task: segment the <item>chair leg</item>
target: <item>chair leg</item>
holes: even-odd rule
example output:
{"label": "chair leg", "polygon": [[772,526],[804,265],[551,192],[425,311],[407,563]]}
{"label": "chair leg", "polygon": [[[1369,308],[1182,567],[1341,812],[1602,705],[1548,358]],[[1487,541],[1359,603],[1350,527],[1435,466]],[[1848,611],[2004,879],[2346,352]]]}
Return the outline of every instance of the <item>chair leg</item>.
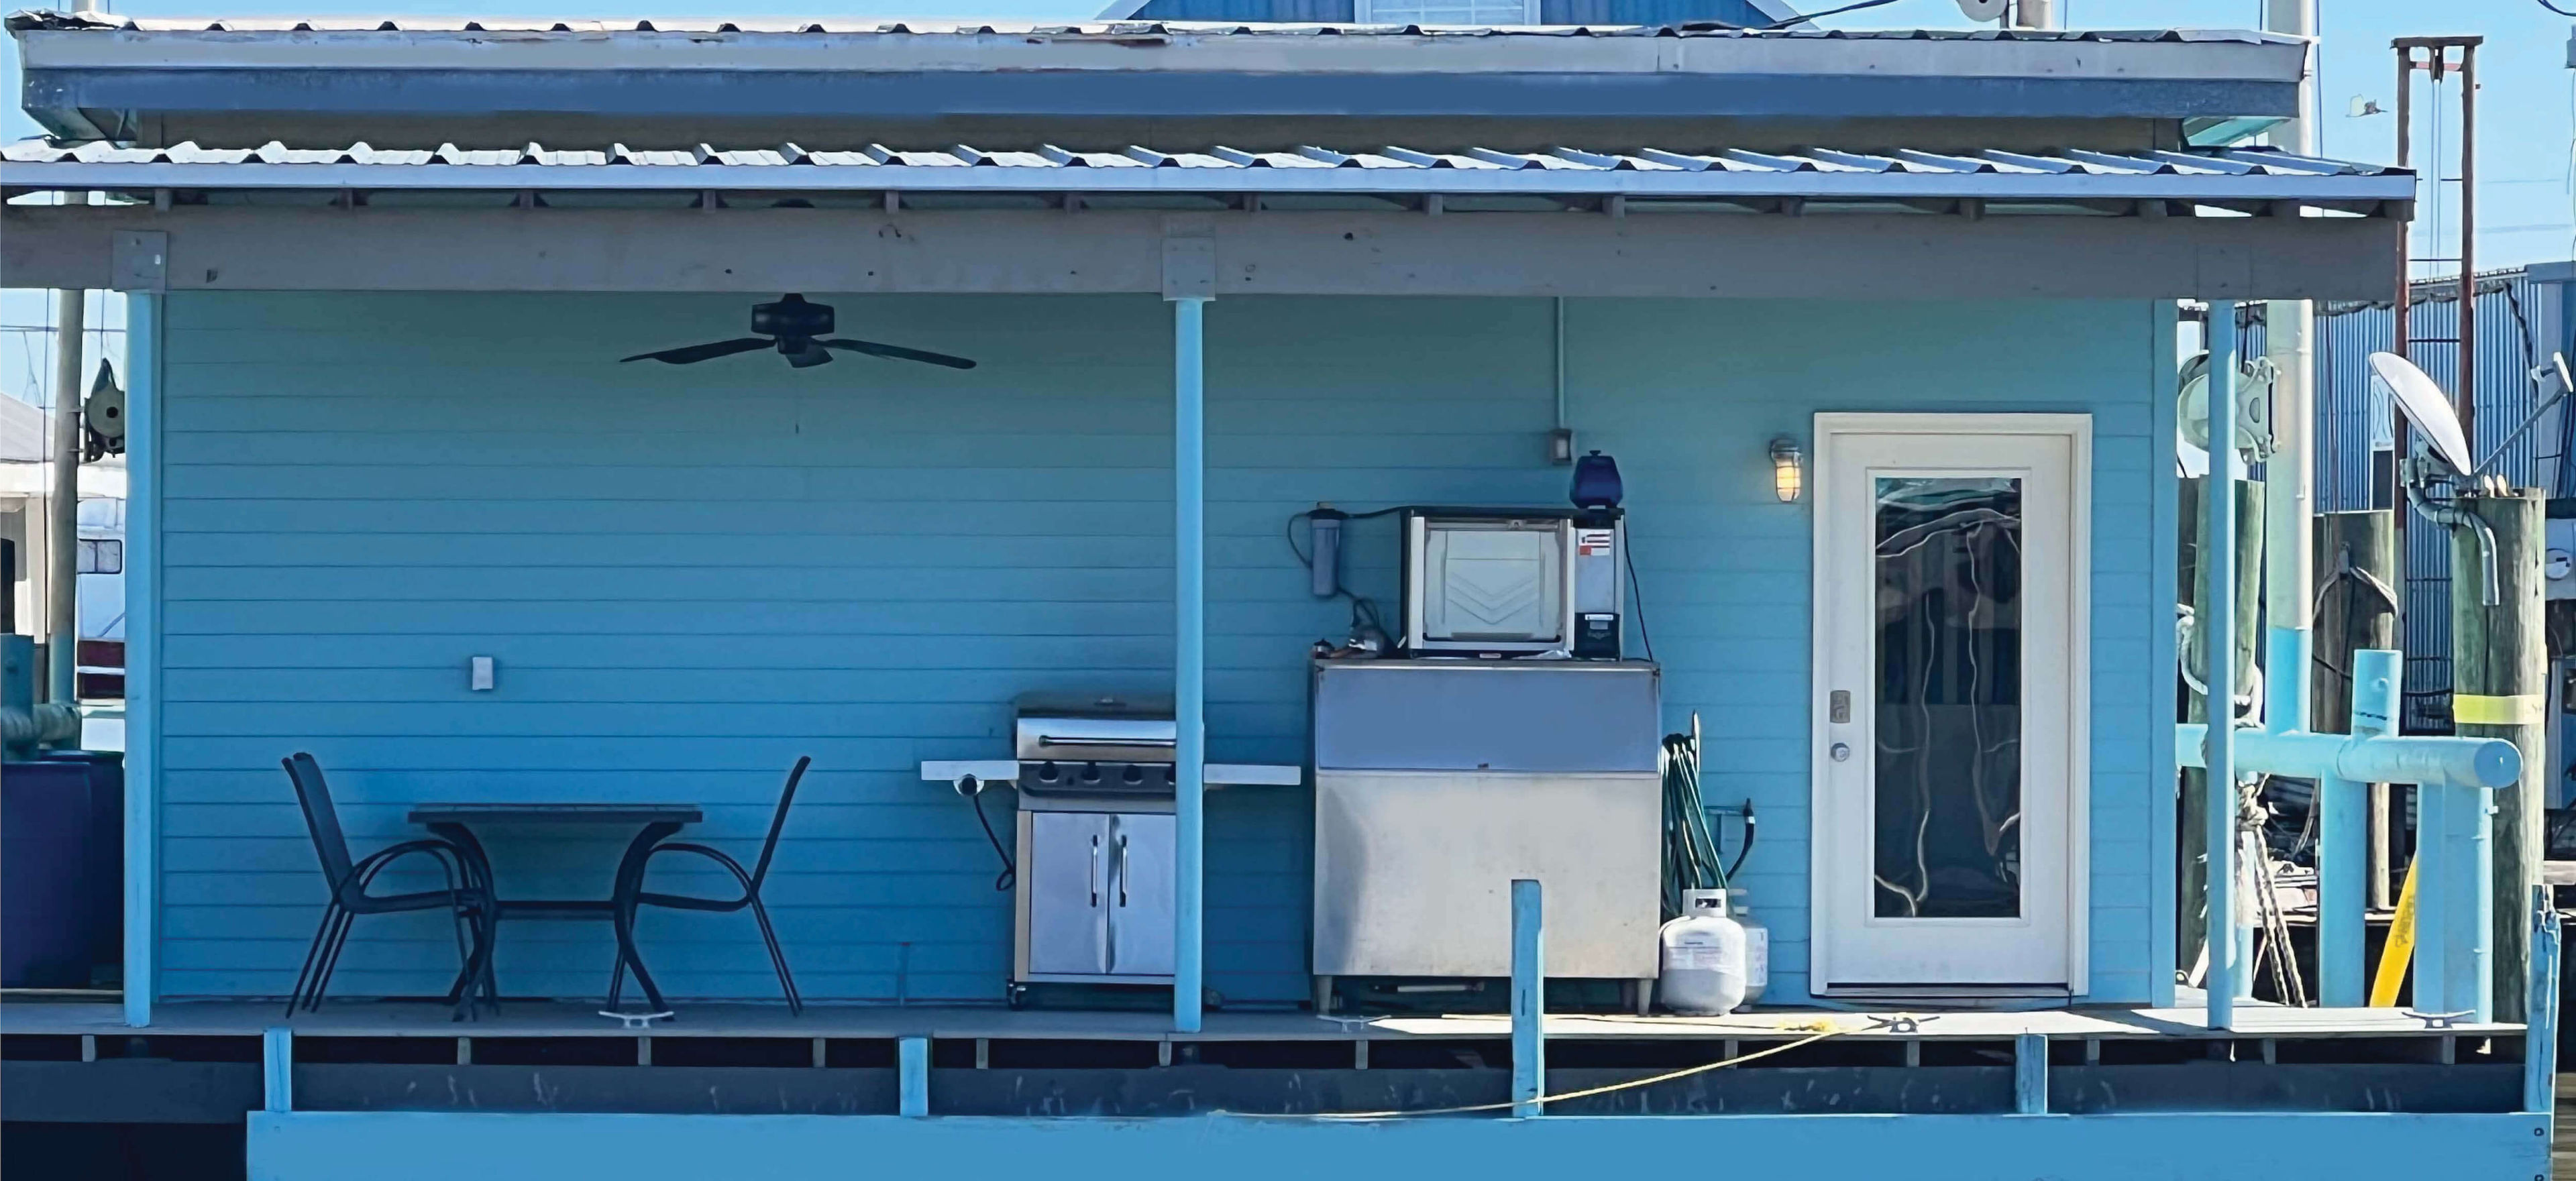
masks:
{"label": "chair leg", "polygon": [[294,985],[285,1014],[291,1018],[303,1000],[307,986],[313,976],[328,934],[339,913],[339,907],[336,897],[328,903],[309,948],[308,953]]}
{"label": "chair leg", "polygon": [[605,1008],[615,1011],[619,1006],[627,965],[622,954],[613,957],[614,961],[611,980],[606,992]]}
{"label": "chair leg", "polygon": [[478,920],[476,924],[477,937],[469,958],[461,970],[456,991],[451,998],[454,1009],[452,1021],[463,1021],[478,1003],[478,990],[491,979],[491,962],[495,941],[496,925]]}
{"label": "chair leg", "polygon": [[781,985],[783,994],[793,1015],[801,1015],[801,997],[795,987],[779,941],[765,907],[755,893],[750,900],[751,909]]}
{"label": "chair leg", "polygon": [[481,968],[482,950],[488,942],[480,910],[467,908],[461,903],[451,915],[453,925],[457,928],[460,954],[460,969],[443,1001],[451,1005],[474,998],[483,982]]}
{"label": "chair leg", "polygon": [[344,909],[336,914],[321,949],[321,957],[316,965],[314,978],[305,998],[305,1009],[309,1012],[317,1011],[354,921],[354,915]]}

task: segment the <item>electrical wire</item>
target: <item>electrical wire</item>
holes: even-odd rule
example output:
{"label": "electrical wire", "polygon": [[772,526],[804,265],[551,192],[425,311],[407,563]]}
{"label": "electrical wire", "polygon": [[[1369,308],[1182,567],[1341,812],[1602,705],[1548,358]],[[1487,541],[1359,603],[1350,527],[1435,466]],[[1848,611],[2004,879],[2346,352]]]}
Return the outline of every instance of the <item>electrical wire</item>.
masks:
{"label": "electrical wire", "polygon": [[2576,10],[2569,9],[2560,7],[2551,0],[2534,0],[2543,8],[2551,12],[2564,17],[2576,18]]}
{"label": "electrical wire", "polygon": [[1627,569],[1630,597],[1634,604],[1640,638],[1648,661],[1656,660],[1643,602],[1642,589],[1637,576],[1632,549],[1624,544],[1621,548]]}

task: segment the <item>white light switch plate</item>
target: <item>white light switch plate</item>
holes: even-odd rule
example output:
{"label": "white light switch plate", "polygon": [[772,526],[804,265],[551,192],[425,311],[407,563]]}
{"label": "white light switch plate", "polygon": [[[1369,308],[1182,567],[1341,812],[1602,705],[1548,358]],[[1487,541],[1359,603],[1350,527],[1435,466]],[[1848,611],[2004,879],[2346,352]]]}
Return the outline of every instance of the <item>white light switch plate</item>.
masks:
{"label": "white light switch plate", "polygon": [[494,689],[496,679],[494,658],[489,656],[472,656],[470,660],[469,687],[472,691],[490,691]]}

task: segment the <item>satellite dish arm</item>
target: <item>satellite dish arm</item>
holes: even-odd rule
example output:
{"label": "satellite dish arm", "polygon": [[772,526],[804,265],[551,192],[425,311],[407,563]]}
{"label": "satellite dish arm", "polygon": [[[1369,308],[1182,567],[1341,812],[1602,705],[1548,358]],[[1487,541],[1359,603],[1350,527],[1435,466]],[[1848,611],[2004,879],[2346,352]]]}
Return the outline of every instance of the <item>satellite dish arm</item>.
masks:
{"label": "satellite dish arm", "polygon": [[2470,528],[2477,534],[2482,567],[2482,601],[2484,606],[2493,607],[2500,603],[2497,569],[2497,545],[2493,530],[2483,519],[2453,505],[2425,498],[2417,481],[2407,481],[2406,494],[2410,505],[2428,520],[2453,529]]}

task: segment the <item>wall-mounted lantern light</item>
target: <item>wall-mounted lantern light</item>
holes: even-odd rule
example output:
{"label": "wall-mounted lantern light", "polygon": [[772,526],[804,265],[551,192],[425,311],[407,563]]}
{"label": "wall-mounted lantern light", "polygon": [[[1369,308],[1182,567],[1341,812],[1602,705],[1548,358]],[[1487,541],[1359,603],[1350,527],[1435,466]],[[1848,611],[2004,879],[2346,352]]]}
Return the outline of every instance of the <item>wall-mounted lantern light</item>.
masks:
{"label": "wall-mounted lantern light", "polygon": [[1793,503],[1800,499],[1804,486],[1803,453],[1795,440],[1784,436],[1773,440],[1768,449],[1773,469],[1775,494],[1782,503]]}

